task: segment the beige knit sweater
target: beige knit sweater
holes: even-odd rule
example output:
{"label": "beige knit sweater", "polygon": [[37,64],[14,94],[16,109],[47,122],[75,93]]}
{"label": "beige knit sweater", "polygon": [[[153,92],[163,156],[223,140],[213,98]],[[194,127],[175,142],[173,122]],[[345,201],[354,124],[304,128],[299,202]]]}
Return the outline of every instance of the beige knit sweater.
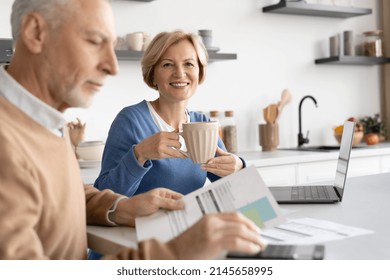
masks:
{"label": "beige knit sweater", "polygon": [[[108,225],[105,214],[119,196],[108,190],[101,192],[89,185],[83,186],[78,165],[70,144],[69,137],[60,138],[34,121],[5,99],[0,96],[0,259],[85,259],[87,251],[86,224],[93,224]],[[139,250],[125,250],[116,256],[105,256],[109,258],[154,259],[176,258],[164,244],[151,240],[140,244]],[[63,135],[69,135],[66,130]]]}

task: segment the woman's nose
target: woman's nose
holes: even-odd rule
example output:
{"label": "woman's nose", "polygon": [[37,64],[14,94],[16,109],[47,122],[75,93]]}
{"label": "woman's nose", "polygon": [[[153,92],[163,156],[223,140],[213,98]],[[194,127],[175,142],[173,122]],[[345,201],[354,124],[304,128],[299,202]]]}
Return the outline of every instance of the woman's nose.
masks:
{"label": "woman's nose", "polygon": [[186,75],[184,67],[178,66],[174,68],[176,69],[175,70],[174,75],[177,77],[182,77]]}

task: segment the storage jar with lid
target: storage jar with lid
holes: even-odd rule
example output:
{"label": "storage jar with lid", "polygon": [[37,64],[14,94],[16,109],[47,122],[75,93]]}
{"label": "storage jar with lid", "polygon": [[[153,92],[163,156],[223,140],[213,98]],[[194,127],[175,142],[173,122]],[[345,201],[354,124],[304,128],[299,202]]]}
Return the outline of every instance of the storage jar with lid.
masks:
{"label": "storage jar with lid", "polygon": [[364,37],[363,42],[363,54],[366,56],[376,57],[380,57],[384,56],[383,34],[382,30],[375,30],[371,31],[368,31],[363,33]]}

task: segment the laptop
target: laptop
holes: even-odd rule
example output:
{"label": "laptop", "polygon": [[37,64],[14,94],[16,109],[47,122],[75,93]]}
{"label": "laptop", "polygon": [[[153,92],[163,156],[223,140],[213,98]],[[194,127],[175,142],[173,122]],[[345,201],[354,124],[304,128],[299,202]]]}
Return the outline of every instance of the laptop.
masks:
{"label": "laptop", "polygon": [[280,204],[292,204],[315,203],[333,203],[342,201],[347,174],[348,167],[354,132],[355,122],[345,121],[342,136],[337,164],[335,179],[333,185],[310,185],[270,187],[269,188],[275,199]]}

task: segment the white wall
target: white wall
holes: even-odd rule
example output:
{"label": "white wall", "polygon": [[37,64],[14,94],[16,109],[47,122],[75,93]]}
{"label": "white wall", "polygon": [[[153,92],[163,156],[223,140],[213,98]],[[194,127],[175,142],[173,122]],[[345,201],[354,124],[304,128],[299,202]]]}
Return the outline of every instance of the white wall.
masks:
{"label": "white wall", "polygon": [[[211,63],[208,68],[207,79],[192,99],[189,106],[190,110],[234,110],[239,134],[239,151],[259,150],[257,125],[264,122],[261,110],[271,103],[277,102],[283,89],[288,87],[293,95],[293,101],[286,107],[280,120],[280,147],[296,146],[298,129],[298,105],[301,98],[308,94],[312,95],[318,100],[318,109],[307,99],[303,105],[303,133],[310,129],[310,144],[336,144],[332,134],[332,127],[339,124],[352,115],[358,117],[379,112],[380,92],[379,81],[380,77],[379,66],[314,65],[314,59],[328,56],[328,37],[345,30],[351,30],[356,34],[377,28],[378,5],[376,0],[352,0],[355,6],[372,8],[374,14],[344,19],[271,14],[263,13],[261,7],[279,1],[255,0],[157,0],[153,2],[112,1],[119,36],[133,31],[145,31],[154,35],[161,31],[170,31],[178,28],[195,32],[199,29],[212,29],[214,34],[214,45],[220,47],[222,52],[233,52],[238,54],[238,59]],[[73,120],[77,116],[87,123],[87,139],[105,139],[110,125],[119,110],[125,106],[136,103],[144,99],[151,100],[157,97],[156,93],[145,85],[142,80],[139,62],[128,62],[120,61],[120,75],[109,78],[102,92],[97,96],[93,105],[88,109],[71,109],[66,112],[66,119]],[[9,18],[12,0],[0,0],[0,38],[10,38]]]}

